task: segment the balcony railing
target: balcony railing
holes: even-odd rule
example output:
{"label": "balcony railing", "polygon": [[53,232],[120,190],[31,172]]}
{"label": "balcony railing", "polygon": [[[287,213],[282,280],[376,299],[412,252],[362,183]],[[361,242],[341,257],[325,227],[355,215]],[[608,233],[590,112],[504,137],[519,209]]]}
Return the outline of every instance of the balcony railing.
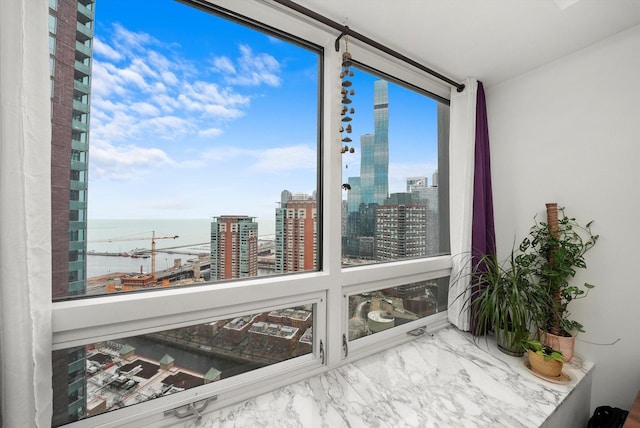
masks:
{"label": "balcony railing", "polygon": [[91,70],[90,66],[76,60],[74,65],[75,69],[76,70],[81,72],[88,76],[91,74]]}
{"label": "balcony railing", "polygon": [[94,35],[93,29],[87,26],[80,22],[78,22],[76,28],[77,28],[77,32],[76,37],[78,40],[85,41],[89,39],[92,39]]}
{"label": "balcony railing", "polygon": [[73,103],[73,109],[80,112],[84,113],[88,113],[89,111],[89,104],[74,100]]}
{"label": "balcony railing", "polygon": [[81,92],[84,94],[88,94],[90,91],[90,86],[81,82],[74,80],[74,90],[76,90]]}
{"label": "balcony railing", "polygon": [[92,21],[94,20],[94,14],[93,10],[78,2],[77,5],[78,16],[78,20],[85,22]]}
{"label": "balcony railing", "polygon": [[72,120],[72,125],[73,129],[86,132],[88,131],[88,124],[80,122],[81,121],[76,120]]}
{"label": "balcony railing", "polygon": [[87,57],[91,57],[92,53],[92,48],[78,41],[76,41],[76,51],[81,53]]}

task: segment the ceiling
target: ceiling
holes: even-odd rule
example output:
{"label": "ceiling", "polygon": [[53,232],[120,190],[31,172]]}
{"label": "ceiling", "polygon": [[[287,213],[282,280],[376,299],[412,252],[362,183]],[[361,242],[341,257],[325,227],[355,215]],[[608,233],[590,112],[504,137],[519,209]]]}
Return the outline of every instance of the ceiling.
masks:
{"label": "ceiling", "polygon": [[457,81],[461,81],[468,76],[476,77],[487,86],[497,84],[586,47],[616,33],[640,24],[640,0],[292,0],[300,5],[313,10],[341,24],[348,25],[351,29],[384,45]]}

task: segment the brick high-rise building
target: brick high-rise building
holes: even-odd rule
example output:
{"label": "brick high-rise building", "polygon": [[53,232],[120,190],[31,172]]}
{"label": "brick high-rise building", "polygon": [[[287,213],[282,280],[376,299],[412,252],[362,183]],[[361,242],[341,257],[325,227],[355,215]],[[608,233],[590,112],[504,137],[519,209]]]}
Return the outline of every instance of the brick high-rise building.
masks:
{"label": "brick high-rise building", "polygon": [[[95,0],[49,0],[49,41],[50,53],[52,144],[51,157],[52,226],[52,295],[53,299],[85,294],[86,286],[87,179],[89,140],[90,89],[92,57]],[[85,347],[54,351],[52,356],[53,374],[53,414],[52,425],[56,426],[82,418],[86,415],[86,386]]]}
{"label": "brick high-rise building", "polygon": [[257,276],[258,270],[257,256],[258,250],[258,225],[253,217],[225,215],[226,216],[215,217],[211,224],[211,280],[219,280]]}
{"label": "brick high-rise building", "polygon": [[[315,270],[318,265],[318,237],[317,202],[314,197],[303,194],[295,194],[288,200],[281,202],[281,206],[276,210],[275,245],[276,256],[275,271],[280,273],[289,272]],[[282,195],[291,195],[286,190]]]}

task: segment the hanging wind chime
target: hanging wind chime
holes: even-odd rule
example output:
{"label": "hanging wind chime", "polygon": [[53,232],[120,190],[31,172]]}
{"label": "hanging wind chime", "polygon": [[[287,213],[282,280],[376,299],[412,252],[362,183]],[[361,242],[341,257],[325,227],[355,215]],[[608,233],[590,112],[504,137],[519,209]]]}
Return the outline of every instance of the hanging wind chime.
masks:
{"label": "hanging wind chime", "polygon": [[[353,101],[348,97],[355,95],[355,91],[352,87],[352,82],[348,79],[354,76],[354,72],[351,70],[352,60],[351,54],[348,50],[348,27],[345,27],[345,32],[339,36],[336,42],[336,50],[339,50],[339,40],[344,34],[345,38],[345,50],[342,55],[342,70],[340,74],[341,82],[341,125],[340,129],[341,139],[341,154],[350,153],[355,153],[354,147],[349,147],[348,143],[353,142],[349,136],[352,132],[352,127],[350,123],[352,119],[351,115],[355,114],[355,109],[349,106]],[[343,190],[350,190],[351,186],[347,183],[342,184]]]}

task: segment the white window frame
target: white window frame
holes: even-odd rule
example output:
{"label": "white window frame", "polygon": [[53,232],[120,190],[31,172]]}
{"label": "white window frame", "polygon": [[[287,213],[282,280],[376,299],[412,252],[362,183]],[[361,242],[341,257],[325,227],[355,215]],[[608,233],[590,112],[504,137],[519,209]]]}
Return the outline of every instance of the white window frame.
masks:
{"label": "white window frame", "polygon": [[[410,339],[406,332],[409,327],[395,328],[383,334],[376,334],[354,346],[348,357],[344,358],[342,338],[345,333],[348,295],[370,289],[396,285],[449,275],[451,270],[450,256],[445,256],[403,261],[345,269],[341,266],[341,229],[342,203],[341,199],[342,167],[340,149],[340,83],[341,53],[334,50],[336,31],[284,10],[281,6],[256,1],[216,0],[212,3],[275,28],[286,29],[287,33],[323,47],[322,116],[321,170],[322,206],[322,271],[209,284],[195,287],[165,289],[156,291],[55,302],[52,311],[53,351],[118,337],[127,337],[200,323],[232,314],[261,312],[276,307],[290,307],[311,302],[315,304],[313,354],[252,372],[251,376],[237,375],[222,386],[211,384],[69,424],[69,427],[97,426],[140,426],[141,420],[148,426],[165,424],[170,420],[162,414],[166,410],[215,395],[219,398],[207,407],[208,411],[243,400],[253,395],[318,374],[353,360]],[[451,90],[422,73],[355,41],[350,41],[349,50],[358,61],[447,99]],[[420,320],[432,330],[447,324],[445,312]],[[327,316],[327,312],[336,313],[337,307],[344,316]],[[320,356],[319,341],[323,341],[324,354]]]}

